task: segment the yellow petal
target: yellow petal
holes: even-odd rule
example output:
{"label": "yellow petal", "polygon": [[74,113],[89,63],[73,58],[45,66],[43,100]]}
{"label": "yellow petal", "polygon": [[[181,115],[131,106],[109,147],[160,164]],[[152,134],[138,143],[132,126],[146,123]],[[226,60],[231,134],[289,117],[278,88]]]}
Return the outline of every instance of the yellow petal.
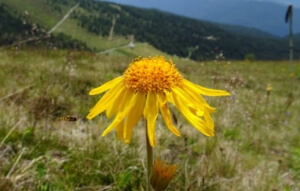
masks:
{"label": "yellow petal", "polygon": [[111,124],[106,128],[102,134],[102,137],[106,136],[106,135],[121,124],[124,119],[125,115],[125,112],[119,112]]}
{"label": "yellow petal", "polygon": [[152,92],[149,92],[147,95],[144,111],[143,113],[145,118],[147,121],[147,130],[149,141],[151,146],[153,146],[156,144],[155,135],[155,122],[158,115],[158,101],[156,93]]}
{"label": "yellow petal", "polygon": [[183,102],[188,103],[191,105],[195,105],[194,104],[192,101],[194,100],[191,100],[189,95],[188,95],[183,91],[182,90],[182,89],[178,87],[174,87],[173,89],[172,87],[172,92],[173,92],[178,96],[180,97]]}
{"label": "yellow petal", "polygon": [[172,88],[173,93],[180,97],[181,101],[187,105],[193,113],[197,114],[199,116],[203,116],[204,112],[204,108],[205,109],[203,105],[199,99],[193,99],[193,97],[186,92],[182,90],[182,89],[178,87],[173,87],[175,88]]}
{"label": "yellow petal", "polygon": [[123,89],[123,85],[120,83],[118,84],[110,89],[110,90],[105,93],[97,103],[94,107],[89,110],[91,112],[96,108],[100,106],[98,105],[103,105],[103,103],[107,102],[112,100],[112,99],[117,93]]}
{"label": "yellow petal", "polygon": [[129,143],[131,140],[132,132],[134,127],[138,122],[142,116],[145,105],[146,98],[146,94],[145,93],[137,92],[134,96],[132,102],[132,106],[130,110],[126,119],[125,125],[124,136],[125,143]]}
{"label": "yellow petal", "polygon": [[164,90],[165,95],[167,99],[167,101],[173,104],[174,104],[174,99],[173,101],[172,94],[168,91]]}
{"label": "yellow petal", "polygon": [[122,140],[123,139],[124,129],[124,120],[122,120],[120,124],[116,127],[116,132],[117,134],[118,140]]}
{"label": "yellow petal", "polygon": [[126,116],[127,115],[130,108],[131,101],[133,96],[133,92],[131,91],[126,91],[125,95],[124,96],[124,100],[127,100],[124,103],[124,104],[120,109],[112,123],[108,126],[102,134],[102,136],[108,135],[107,134],[118,126]]}
{"label": "yellow petal", "polygon": [[213,136],[214,134],[214,130],[209,128],[205,126],[205,121],[196,115],[192,113],[186,105],[181,102],[180,97],[173,93],[172,94],[172,95],[175,105],[180,112],[189,122],[190,123],[197,129],[205,135],[208,136]]}
{"label": "yellow petal", "polygon": [[165,95],[159,94],[159,98],[160,110],[163,117],[164,121],[166,125],[172,133],[173,132],[175,135],[180,136],[181,136],[180,133],[173,124],[172,122],[172,118],[170,112],[170,111],[166,103],[166,99]]}
{"label": "yellow petal", "polygon": [[227,91],[211,89],[200,86],[193,83],[189,81],[184,79],[183,82],[184,85],[188,86],[194,90],[196,92],[203,95],[210,96],[228,96],[231,94],[227,92]]}
{"label": "yellow petal", "polygon": [[118,112],[120,107],[124,104],[125,101],[126,103],[126,100],[124,100],[124,93],[125,95],[126,91],[130,91],[129,90],[125,88],[121,88],[121,90],[116,93],[115,97],[114,101],[115,100],[106,110],[106,114],[107,118],[110,118]]}
{"label": "yellow petal", "polygon": [[204,110],[202,106],[202,108],[196,107],[193,105],[187,104],[187,105],[189,108],[191,112],[200,117],[202,117],[204,114]]}
{"label": "yellow petal", "polygon": [[205,111],[204,115],[204,119],[206,123],[206,126],[209,128],[213,130],[214,128],[214,123],[208,111]]}
{"label": "yellow petal", "polygon": [[93,118],[104,111],[105,110],[110,106],[111,106],[116,98],[116,96],[118,93],[118,92],[123,90],[122,84],[119,84],[113,88],[106,93],[97,103],[90,111],[90,112],[87,117],[87,119],[91,119]]}
{"label": "yellow petal", "polygon": [[197,89],[192,86],[191,86],[187,84],[183,83],[182,87],[183,91],[190,95],[193,99],[196,102],[202,105],[211,113],[215,112],[216,109],[210,106],[201,95],[198,95],[201,93],[197,92]]}
{"label": "yellow petal", "polygon": [[112,88],[114,86],[121,82],[123,79],[123,77],[121,76],[116,78],[115,78],[112,80],[104,84],[97,88],[92,89],[89,93],[89,95],[94,95],[99,94],[107,90]]}

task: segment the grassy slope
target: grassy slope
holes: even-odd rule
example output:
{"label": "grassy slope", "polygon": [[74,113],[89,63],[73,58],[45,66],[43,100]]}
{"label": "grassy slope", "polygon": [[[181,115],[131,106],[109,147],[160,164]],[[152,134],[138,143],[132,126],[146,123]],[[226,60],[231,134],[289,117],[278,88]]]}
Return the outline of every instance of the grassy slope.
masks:
{"label": "grassy slope", "polygon": [[[125,48],[105,55],[96,55],[91,53],[41,50],[23,51],[0,51],[0,86],[0,107],[5,109],[0,109],[0,190],[12,190],[13,186],[17,190],[99,190],[103,189],[114,190],[142,190],[145,184],[145,152],[143,123],[141,123],[135,128],[132,142],[128,145],[116,140],[114,132],[103,138],[100,135],[110,122],[104,115],[87,122],[83,118],[100,97],[87,95],[89,90],[121,74],[136,55],[144,56],[162,54],[145,44],[138,44],[136,49]],[[178,115],[180,131],[184,137],[178,138],[167,130],[159,117],[156,133],[158,144],[155,148],[155,154],[166,160],[179,164],[179,170],[168,190],[239,190],[300,190],[299,178],[300,160],[299,139],[300,134],[299,123],[300,94],[299,79],[288,77],[288,62],[195,62],[166,55],[167,58],[172,58],[175,64],[187,79],[207,87],[229,90],[233,96],[229,98],[206,98],[210,104],[216,107],[217,111],[213,116],[216,128],[216,137],[206,138]],[[72,123],[57,120],[61,115],[78,115],[79,121]],[[291,91],[293,91],[294,101],[285,113],[285,104]],[[274,87],[266,105],[266,87],[269,83]],[[297,75],[300,71],[300,62],[295,62]],[[33,85],[19,93],[11,94],[29,85]]]}
{"label": "grassy slope", "polygon": [[[50,29],[53,26],[63,17],[63,13],[59,14],[58,12],[53,13],[53,12],[50,7],[45,4],[45,0],[38,1],[34,0],[28,0],[24,1],[20,0],[9,0],[11,1],[0,0],[0,3],[4,3],[8,5],[14,10],[23,15],[25,20],[28,19],[34,23],[38,23],[45,27],[46,29]],[[25,10],[29,13],[29,17],[25,17]],[[67,9],[66,7],[64,11],[68,10]]]}
{"label": "grassy slope", "polygon": [[[12,0],[10,1],[0,0],[0,3],[4,3],[10,6],[11,10],[14,10],[23,15],[25,20],[29,20],[31,22],[40,24],[44,28],[48,31],[60,21],[64,16],[71,8],[71,7],[75,5],[66,6],[62,6],[62,11],[61,13],[54,11],[51,7],[47,5],[45,0],[30,0],[26,1],[20,0]],[[89,32],[85,29],[77,26],[77,21],[73,19],[69,18],[62,24],[58,27],[54,34],[61,32],[71,36],[75,39],[79,40],[86,43],[90,49],[103,50],[120,46],[125,44],[129,44],[130,40],[126,39],[125,37],[115,36],[112,40],[108,40],[108,37],[102,37],[95,34]],[[25,16],[25,11],[29,12],[29,16]],[[78,9],[81,9],[81,11],[85,11],[79,7]]]}
{"label": "grassy slope", "polygon": [[[120,48],[110,52],[104,54],[114,56],[120,56],[129,57],[133,58],[141,56],[144,57],[160,55],[167,57],[171,57],[168,54],[164,53],[157,49],[147,43],[136,43],[134,48],[133,49],[128,46]],[[178,57],[175,58],[179,59]],[[102,54],[101,52],[100,54]]]}

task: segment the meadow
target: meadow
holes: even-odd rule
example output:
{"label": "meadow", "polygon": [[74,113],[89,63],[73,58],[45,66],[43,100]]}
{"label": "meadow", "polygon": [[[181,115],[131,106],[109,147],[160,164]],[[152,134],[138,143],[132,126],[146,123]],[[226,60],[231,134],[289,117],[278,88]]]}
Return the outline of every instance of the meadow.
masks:
{"label": "meadow", "polygon": [[[137,56],[155,56],[159,51],[146,52],[151,48],[144,44],[137,44],[143,51],[121,50],[108,54],[100,54],[62,50],[35,49],[27,50],[0,50],[0,190],[36,190],[40,191],[77,190],[91,191],[96,190],[146,190],[146,167],[145,134],[143,120],[135,127],[131,144],[118,141],[114,131],[103,138],[101,134],[111,122],[103,114],[88,122],[85,117],[92,106],[96,103],[100,96],[89,96],[88,91],[122,74],[132,60]],[[300,190],[300,103],[299,99],[300,95],[300,61],[294,61],[294,74],[290,76],[289,61],[209,61],[197,62],[164,54],[167,59],[172,59],[176,66],[186,79],[205,87],[226,90],[231,93],[231,97],[205,97],[209,104],[217,108],[217,112],[212,114],[215,124],[216,136],[206,137],[189,124],[175,109],[173,110],[178,120],[177,126],[183,137],[177,137],[168,130],[160,116],[156,124],[157,146],[153,147],[155,155],[168,162],[178,164],[179,168],[167,190],[214,191],[281,191],[293,191]],[[60,116],[77,116],[78,120],[74,122],[59,120]],[[267,90],[268,85],[273,90]]]}

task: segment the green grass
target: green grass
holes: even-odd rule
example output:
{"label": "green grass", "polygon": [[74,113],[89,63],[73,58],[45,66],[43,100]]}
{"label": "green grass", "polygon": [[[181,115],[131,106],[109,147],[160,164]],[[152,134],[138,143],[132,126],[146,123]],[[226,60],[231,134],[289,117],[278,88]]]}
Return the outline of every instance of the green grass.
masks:
{"label": "green grass", "polygon": [[[146,44],[138,43],[135,49],[125,48],[104,55],[91,53],[41,49],[34,50],[6,50],[0,52],[0,108],[0,190],[108,190],[145,190],[146,164],[143,123],[142,121],[135,127],[132,142],[128,145],[118,141],[114,132],[102,138],[101,134],[110,122],[103,114],[89,122],[84,118],[100,96],[88,96],[89,90],[122,74],[132,59],[137,56],[161,55],[161,52]],[[206,190],[210,191],[227,190],[299,190],[300,148],[299,138],[300,134],[299,123],[300,94],[299,85],[300,63],[296,61],[294,66],[296,77],[289,77],[288,62],[257,61],[253,62],[196,62],[166,55],[167,59],[172,59],[185,78],[203,86],[218,89],[223,89],[231,92],[232,97],[207,97],[208,102],[218,110],[212,115],[215,122],[216,136],[208,138],[204,136],[190,125],[174,110],[178,118],[178,126],[183,137],[177,137],[169,132],[160,118],[158,119],[156,133],[158,144],[154,150],[156,156],[179,165],[179,169],[168,190]],[[58,118],[64,115],[76,115],[80,119],[75,122],[58,121]],[[266,88],[268,84],[273,85],[268,104]],[[286,102],[290,99],[291,105],[286,109]],[[293,99],[288,97],[292,93]]]}
{"label": "green grass", "polygon": [[88,47],[99,51],[117,47],[121,46],[125,44],[129,44],[130,40],[120,36],[115,36],[112,40],[108,40],[108,37],[104,37],[89,32],[85,29],[81,27],[77,26],[77,21],[73,19],[69,18],[68,18],[63,24],[59,26],[55,32],[61,32],[71,36],[73,38],[81,41],[86,43]]}
{"label": "green grass", "polygon": [[[42,0],[38,1],[34,0],[25,0],[27,1],[19,0],[12,0],[8,1],[0,0],[0,3],[4,3],[8,5],[15,15],[15,11],[22,15],[22,20],[32,23],[36,23],[40,25],[44,30],[48,31],[58,23],[76,3],[68,5],[60,5],[61,12],[55,11],[52,7],[48,5],[46,0]],[[87,45],[91,50],[100,51],[121,46],[129,43],[130,39],[125,37],[119,36],[114,36],[112,40],[108,40],[108,37],[103,37],[87,31],[88,30],[77,25],[77,20],[73,19],[69,17],[53,32],[54,34],[63,33],[70,36],[74,39],[78,40],[87,44]],[[86,12],[83,8],[77,7],[78,10]],[[25,10],[30,14],[25,15]]]}
{"label": "green grass", "polygon": [[112,51],[105,53],[100,53],[98,54],[103,54],[111,56],[118,56],[129,57],[133,59],[140,56],[143,57],[147,57],[151,56],[153,57],[159,55],[167,57],[165,58],[169,58],[171,57],[167,54],[155,48],[147,43],[142,43],[138,42],[135,44],[135,48],[130,48],[129,46],[118,48],[113,51]]}
{"label": "green grass", "polygon": [[[24,20],[28,22],[29,21],[34,22],[32,23],[37,23],[45,27],[49,30],[58,22],[60,21],[60,20],[63,16],[65,11],[68,11],[68,7],[62,7],[62,12],[60,13],[52,10],[52,8],[46,4],[46,0],[42,0],[38,1],[34,0],[28,0],[24,1],[20,0],[11,0],[7,1],[3,0],[0,0],[0,3],[4,3],[8,5],[14,10],[21,14],[22,15]],[[29,14],[30,15],[25,16],[25,12],[26,10]]]}

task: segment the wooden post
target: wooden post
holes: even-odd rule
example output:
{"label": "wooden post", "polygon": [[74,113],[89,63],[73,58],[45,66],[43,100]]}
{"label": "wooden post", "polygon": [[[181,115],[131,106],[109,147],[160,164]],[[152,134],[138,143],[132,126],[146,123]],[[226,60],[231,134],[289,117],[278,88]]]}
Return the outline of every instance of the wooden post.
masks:
{"label": "wooden post", "polygon": [[293,21],[292,23],[293,19],[293,5],[289,5],[289,6],[286,13],[285,21],[288,22],[289,22],[289,41],[290,57],[290,73],[293,73]]}

